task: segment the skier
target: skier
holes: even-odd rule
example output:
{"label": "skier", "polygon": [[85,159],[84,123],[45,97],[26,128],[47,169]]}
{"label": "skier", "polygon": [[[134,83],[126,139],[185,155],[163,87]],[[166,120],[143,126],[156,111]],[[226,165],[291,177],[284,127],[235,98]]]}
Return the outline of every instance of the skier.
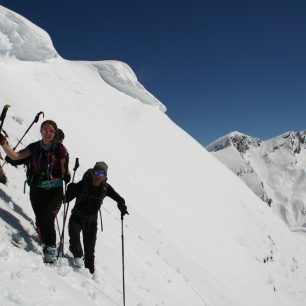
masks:
{"label": "skier", "polygon": [[30,200],[36,219],[36,223],[37,231],[41,239],[43,245],[44,263],[54,263],[57,258],[55,219],[58,212],[61,206],[63,197],[63,179],[67,182],[70,180],[70,173],[68,168],[67,159],[68,153],[64,145],[58,142],[57,135],[57,124],[51,120],[47,120],[42,123],[40,128],[42,139],[36,142],[30,144],[24,149],[16,152],[8,145],[5,137],[0,133],[0,144],[10,159],[15,160],[30,158],[31,177],[27,178],[30,186]]}
{"label": "skier", "polygon": [[[125,204],[125,200],[113,189],[111,185],[107,183],[107,173],[108,167],[105,162],[97,162],[93,169],[88,169],[83,176],[82,180],[77,183],[71,183],[68,185],[66,197],[68,203],[72,199],[76,198],[75,206],[72,210],[68,225],[70,241],[69,239],[70,246],[69,248],[74,257],[76,266],[80,268],[85,264],[85,268],[88,268],[91,274],[95,272],[94,258],[97,230],[97,226],[98,212],[102,204],[104,197],[108,196],[118,203],[117,204],[122,216],[128,214],[127,207]],[[82,230],[84,251],[83,251],[80,239],[80,233]]]}

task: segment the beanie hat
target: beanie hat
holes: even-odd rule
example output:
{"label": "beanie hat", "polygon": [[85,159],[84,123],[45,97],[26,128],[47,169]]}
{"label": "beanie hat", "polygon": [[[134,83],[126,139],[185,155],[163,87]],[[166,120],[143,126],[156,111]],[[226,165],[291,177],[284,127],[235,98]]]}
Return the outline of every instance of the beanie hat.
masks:
{"label": "beanie hat", "polygon": [[101,161],[102,162],[96,162],[95,166],[94,166],[93,170],[98,170],[102,172],[106,175],[107,175],[108,166],[107,165],[105,162]]}

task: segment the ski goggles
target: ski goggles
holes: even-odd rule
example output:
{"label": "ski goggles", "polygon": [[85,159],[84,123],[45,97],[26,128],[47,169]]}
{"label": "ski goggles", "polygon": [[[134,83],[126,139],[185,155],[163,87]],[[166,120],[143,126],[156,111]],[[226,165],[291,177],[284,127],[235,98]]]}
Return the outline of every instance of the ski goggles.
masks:
{"label": "ski goggles", "polygon": [[94,170],[93,173],[93,175],[100,177],[105,177],[106,175],[102,172],[98,170]]}

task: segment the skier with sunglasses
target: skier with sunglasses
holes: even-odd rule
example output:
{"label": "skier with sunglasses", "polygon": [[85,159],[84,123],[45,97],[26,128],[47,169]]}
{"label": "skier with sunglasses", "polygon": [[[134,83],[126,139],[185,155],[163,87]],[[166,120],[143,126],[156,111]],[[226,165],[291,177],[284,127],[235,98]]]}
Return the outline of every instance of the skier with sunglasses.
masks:
{"label": "skier with sunglasses", "polygon": [[[85,264],[85,268],[88,268],[91,274],[95,272],[94,257],[97,231],[98,213],[104,198],[107,196],[115,200],[122,216],[129,213],[125,204],[125,200],[115,191],[111,185],[107,183],[107,173],[108,167],[105,162],[97,162],[93,169],[88,169],[83,176],[82,180],[77,183],[70,183],[68,186],[66,196],[67,203],[76,197],[75,205],[71,212],[68,228],[69,234],[69,248],[74,257],[76,266],[80,268]],[[80,239],[80,234],[82,230],[84,252]]]}

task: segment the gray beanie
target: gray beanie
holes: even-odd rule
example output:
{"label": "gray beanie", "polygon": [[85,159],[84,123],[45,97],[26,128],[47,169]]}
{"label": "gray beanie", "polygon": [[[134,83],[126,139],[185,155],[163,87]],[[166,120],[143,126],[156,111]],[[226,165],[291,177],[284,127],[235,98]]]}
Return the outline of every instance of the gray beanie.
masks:
{"label": "gray beanie", "polygon": [[107,175],[108,166],[107,165],[105,162],[101,161],[102,162],[96,162],[95,166],[94,166],[93,170],[98,170],[102,172],[106,175]]}

